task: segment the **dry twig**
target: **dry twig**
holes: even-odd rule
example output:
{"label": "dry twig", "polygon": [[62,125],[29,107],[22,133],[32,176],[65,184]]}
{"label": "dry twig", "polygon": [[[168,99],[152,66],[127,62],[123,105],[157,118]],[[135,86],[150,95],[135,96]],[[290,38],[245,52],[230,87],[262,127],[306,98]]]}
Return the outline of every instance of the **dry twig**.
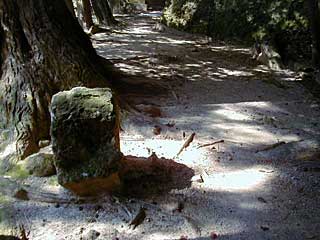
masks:
{"label": "dry twig", "polygon": [[220,141],[216,141],[211,143],[200,145],[197,149],[205,147],[214,145],[220,143],[224,143],[224,140],[218,140]]}

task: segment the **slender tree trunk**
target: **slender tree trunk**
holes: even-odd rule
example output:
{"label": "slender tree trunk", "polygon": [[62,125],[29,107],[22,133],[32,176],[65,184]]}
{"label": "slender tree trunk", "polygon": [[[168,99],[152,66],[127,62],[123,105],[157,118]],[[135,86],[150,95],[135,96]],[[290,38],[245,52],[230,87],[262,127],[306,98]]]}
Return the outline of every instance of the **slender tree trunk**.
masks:
{"label": "slender tree trunk", "polygon": [[308,0],[308,5],[310,17],[310,24],[312,36],[312,57],[313,63],[315,67],[319,72],[320,68],[320,20],[319,1],[317,0]]}
{"label": "slender tree trunk", "polygon": [[207,31],[207,35],[209,36],[213,36],[214,31],[215,19],[215,10],[216,12],[215,6],[215,2],[216,1],[212,0],[210,4],[208,5],[209,11],[208,22]]}
{"label": "slender tree trunk", "polygon": [[109,3],[108,0],[91,0],[92,6],[94,10],[96,16],[100,24],[111,25],[113,25],[117,23],[117,22],[114,17]]}
{"label": "slender tree trunk", "polygon": [[10,129],[13,137],[17,140],[17,154],[23,158],[38,150],[38,141],[44,139],[50,139],[49,131],[50,127],[50,114],[48,110],[52,95],[62,90],[69,89],[76,86],[99,87],[110,86],[105,77],[110,73],[104,68],[100,59],[93,48],[89,38],[83,31],[81,27],[72,15],[63,0],[0,0],[0,121],[4,128]]}
{"label": "slender tree trunk", "polygon": [[84,19],[87,29],[90,29],[91,26],[93,26],[92,12],[91,3],[90,5],[90,0],[82,0],[83,9],[83,13]]}

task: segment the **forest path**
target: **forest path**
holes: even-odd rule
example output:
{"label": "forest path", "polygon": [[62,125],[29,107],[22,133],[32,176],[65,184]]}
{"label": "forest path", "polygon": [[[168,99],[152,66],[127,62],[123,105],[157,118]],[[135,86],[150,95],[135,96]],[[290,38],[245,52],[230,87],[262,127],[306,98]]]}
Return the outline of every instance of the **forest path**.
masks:
{"label": "forest path", "polygon": [[[158,161],[153,154],[149,162],[157,164],[155,177],[143,174],[127,184],[127,191],[145,195],[139,199],[131,197],[102,197],[95,201],[74,203],[74,197],[57,183],[56,176],[45,178],[30,177],[21,181],[27,189],[32,188],[45,193],[44,197],[57,196],[56,202],[31,200],[10,202],[11,209],[2,203],[0,214],[7,210],[13,220],[24,225],[31,239],[70,239],[169,240],[187,239],[191,240],[230,239],[260,240],[265,239],[319,239],[320,219],[320,194],[319,165],[320,125],[320,103],[299,84],[299,75],[286,70],[275,72],[251,60],[250,48],[219,42],[210,42],[204,37],[180,32],[158,25],[154,28],[160,16],[157,11],[130,16],[116,16],[119,20],[128,24],[124,27],[91,36],[93,43],[99,54],[113,61],[118,68],[128,73],[128,80],[132,84],[134,80],[138,84],[120,95],[136,107],[133,112],[122,111],[121,151],[126,155],[131,155],[131,160],[143,160],[154,152],[157,156],[176,161]],[[127,226],[142,206],[146,208],[146,220],[134,230]],[[187,139],[194,132],[196,137],[180,155],[176,156]],[[0,185],[9,187],[9,179],[0,179]],[[59,199],[73,199],[72,203],[59,203]],[[206,147],[200,145],[224,140]],[[0,200],[5,203],[4,198],[1,191]]]}
{"label": "forest path", "polygon": [[[157,202],[175,201],[180,193],[187,199],[184,213],[191,217],[201,228],[202,238],[196,235],[188,239],[206,239],[212,232],[216,232],[220,239],[307,239],[319,235],[320,211],[317,206],[319,202],[319,172],[315,170],[320,166],[315,156],[319,152],[320,134],[320,103],[299,82],[299,74],[287,70],[273,71],[251,59],[251,48],[220,42],[209,42],[206,37],[184,33],[157,24],[160,14],[154,12],[121,18],[128,24],[120,33],[94,35],[93,41],[99,54],[109,59],[113,59],[116,66],[132,75],[148,79],[168,88],[167,95],[158,96],[156,86],[153,91],[147,90],[131,98],[144,115],[130,114],[124,118],[122,125],[123,131],[121,139],[122,151],[127,155],[147,157],[154,151],[159,157],[170,158],[187,165],[203,178],[203,183],[193,183],[191,188],[158,197]],[[196,133],[195,139],[182,154],[176,157],[177,152],[192,132]],[[210,143],[223,139],[225,142],[203,148],[198,148],[201,144]],[[285,142],[285,144],[262,151],[279,142]],[[142,239],[152,239],[152,231],[145,230],[151,234]],[[166,225],[165,221],[159,225]]]}

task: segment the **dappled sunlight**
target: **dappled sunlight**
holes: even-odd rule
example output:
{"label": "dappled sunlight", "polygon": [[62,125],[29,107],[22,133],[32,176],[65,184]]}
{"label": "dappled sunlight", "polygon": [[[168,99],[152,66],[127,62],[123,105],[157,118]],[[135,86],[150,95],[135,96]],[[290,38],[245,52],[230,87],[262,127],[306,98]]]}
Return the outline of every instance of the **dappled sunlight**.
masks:
{"label": "dappled sunlight", "polygon": [[273,178],[273,174],[268,174],[261,172],[259,168],[251,168],[247,169],[227,172],[221,172],[215,173],[209,176],[204,179],[204,186],[207,188],[213,189],[217,191],[232,191],[230,192],[237,191],[255,191],[262,187],[268,181]]}
{"label": "dappled sunlight", "polygon": [[[255,102],[241,102],[234,104],[204,104],[184,109],[175,109],[181,113],[180,117],[175,115],[172,108],[169,107],[165,108],[167,113],[169,113],[166,121],[171,121],[173,120],[184,129],[194,129],[197,133],[211,136],[218,138],[227,139],[235,142],[251,144],[264,144],[273,143],[281,140],[289,142],[302,140],[301,136],[292,132],[286,131],[288,124],[287,122],[290,121],[290,115],[287,110],[274,103],[265,101],[266,102],[259,101]],[[296,118],[295,125],[300,126],[306,125],[304,116],[299,118]],[[175,117],[172,119],[169,117],[171,116]],[[308,131],[306,127],[304,131]]]}
{"label": "dappled sunlight", "polygon": [[225,122],[226,119],[232,120],[243,121],[248,121],[252,119],[248,114],[243,113],[235,111],[233,109],[223,108],[225,109],[220,109],[216,110],[212,113],[217,114],[218,114],[225,117],[221,122]]}
{"label": "dappled sunlight", "polygon": [[138,67],[133,66],[129,64],[121,63],[119,63],[118,66],[123,72],[127,72],[131,74],[141,73],[141,69]]}
{"label": "dappled sunlight", "polygon": [[[159,157],[163,157],[173,159],[177,157],[177,154],[183,145],[185,140],[162,139],[158,138],[153,138],[147,139],[139,137],[135,138],[129,138],[125,136],[121,138],[121,151],[126,155],[133,155],[139,157],[149,157],[153,152]],[[190,163],[195,162],[204,156],[205,152],[203,149],[198,149],[194,146],[190,146],[190,147],[180,154],[178,158],[187,164]]]}
{"label": "dappled sunlight", "polygon": [[242,70],[243,71],[235,70],[231,70],[224,68],[219,68],[221,67],[217,68],[219,72],[220,72],[228,76],[253,76],[254,74],[250,72]]}
{"label": "dappled sunlight", "polygon": [[143,26],[140,26],[132,28],[128,31],[123,31],[123,33],[128,34],[148,34],[153,33],[151,29],[150,31],[150,27],[146,26],[145,27]]}

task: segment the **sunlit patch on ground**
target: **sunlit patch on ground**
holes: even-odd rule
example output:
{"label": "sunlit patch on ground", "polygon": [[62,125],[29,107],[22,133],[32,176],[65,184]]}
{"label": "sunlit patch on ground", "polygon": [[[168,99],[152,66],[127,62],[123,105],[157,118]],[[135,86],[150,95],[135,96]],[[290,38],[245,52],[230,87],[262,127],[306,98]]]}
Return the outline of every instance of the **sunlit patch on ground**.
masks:
{"label": "sunlit patch on ground", "polygon": [[189,165],[193,165],[197,163],[201,159],[205,158],[206,151],[202,148],[198,149],[195,143],[191,144],[188,148],[183,151],[177,156],[178,153],[182,147],[186,140],[186,139],[182,140],[164,139],[156,138],[144,139],[141,137],[134,137],[130,136],[130,140],[128,137],[121,137],[121,151],[126,155],[131,155],[139,157],[149,157],[153,152],[159,157],[163,157],[169,159],[174,159],[185,164]]}
{"label": "sunlit patch on ground", "polygon": [[204,186],[208,188],[212,188],[216,190],[223,191],[254,191],[265,184],[269,180],[273,178],[272,174],[267,174],[261,171],[261,169],[255,168],[248,168],[250,169],[238,170],[239,171],[222,172],[216,173],[205,178],[204,182]]}

